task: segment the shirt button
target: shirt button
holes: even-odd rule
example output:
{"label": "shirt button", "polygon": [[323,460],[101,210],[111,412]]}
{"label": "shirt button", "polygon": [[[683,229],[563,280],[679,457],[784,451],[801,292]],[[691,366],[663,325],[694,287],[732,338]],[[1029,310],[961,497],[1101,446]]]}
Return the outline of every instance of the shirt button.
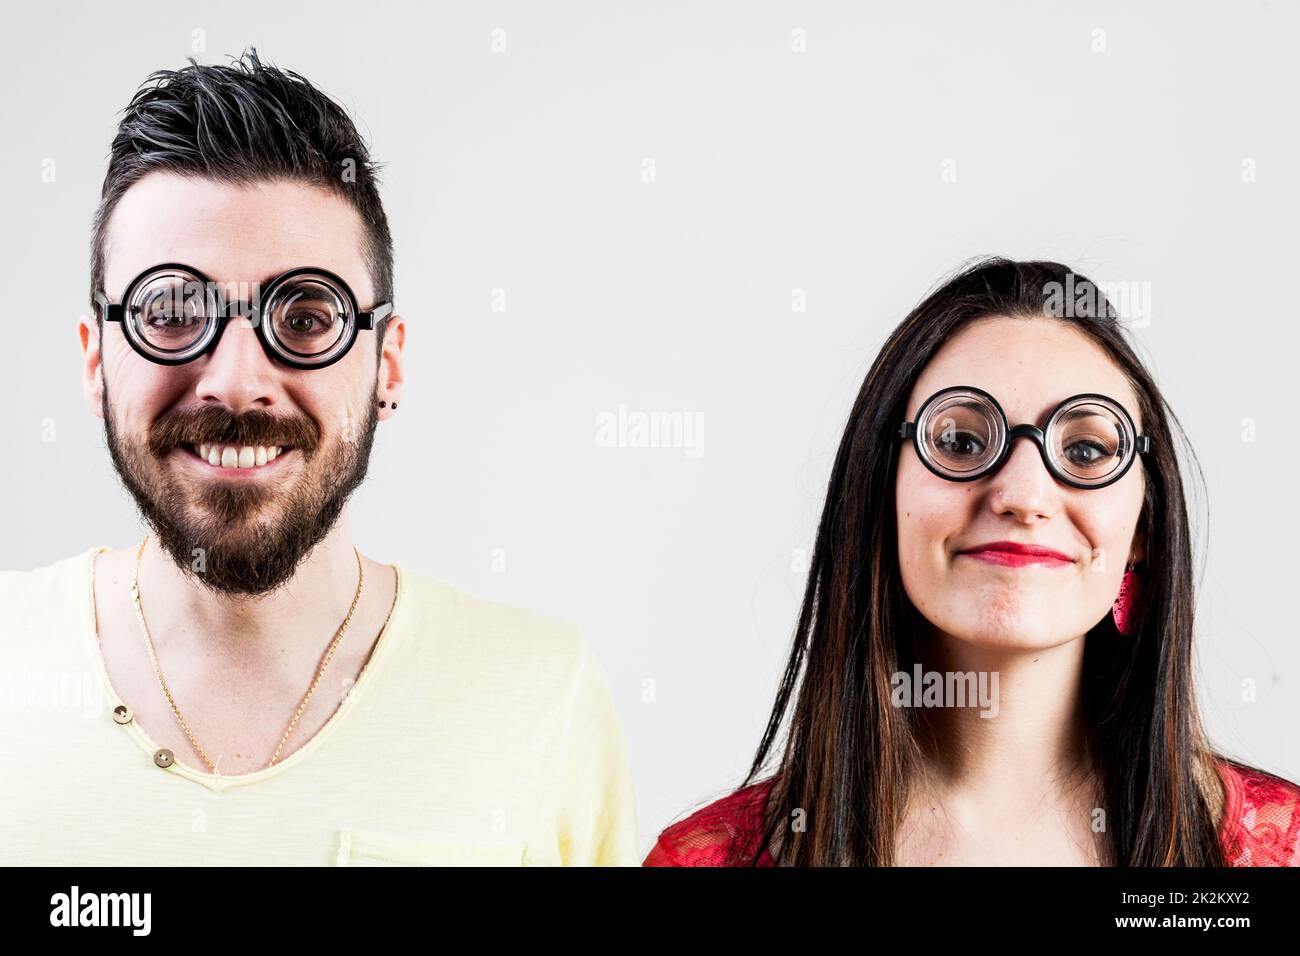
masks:
{"label": "shirt button", "polygon": [[119,724],[128,724],[132,719],[132,713],[129,707],[124,704],[120,704],[113,709],[113,719]]}
{"label": "shirt button", "polygon": [[156,765],[162,768],[170,767],[174,761],[174,755],[172,751],[166,748],[161,748],[154,753],[154,761]]}

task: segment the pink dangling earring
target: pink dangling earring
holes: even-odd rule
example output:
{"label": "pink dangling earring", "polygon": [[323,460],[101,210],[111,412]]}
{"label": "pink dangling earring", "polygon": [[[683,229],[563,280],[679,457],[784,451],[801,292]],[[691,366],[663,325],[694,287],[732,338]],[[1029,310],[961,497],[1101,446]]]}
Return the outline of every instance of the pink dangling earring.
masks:
{"label": "pink dangling earring", "polygon": [[1136,571],[1134,562],[1130,562],[1125,571],[1118,596],[1112,608],[1112,615],[1117,629],[1123,636],[1131,636],[1136,626],[1137,606],[1140,597],[1141,585],[1140,577]]}

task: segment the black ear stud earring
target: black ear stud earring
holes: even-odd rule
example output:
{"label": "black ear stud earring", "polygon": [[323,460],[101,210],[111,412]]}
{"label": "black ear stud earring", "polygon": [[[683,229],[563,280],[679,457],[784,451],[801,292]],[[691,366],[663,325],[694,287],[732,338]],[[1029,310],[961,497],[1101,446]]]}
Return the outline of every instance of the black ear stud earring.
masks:
{"label": "black ear stud earring", "polygon": [[[380,408],[388,407],[388,403],[381,401],[378,403]],[[397,407],[397,402],[393,402],[391,406],[394,411]]]}

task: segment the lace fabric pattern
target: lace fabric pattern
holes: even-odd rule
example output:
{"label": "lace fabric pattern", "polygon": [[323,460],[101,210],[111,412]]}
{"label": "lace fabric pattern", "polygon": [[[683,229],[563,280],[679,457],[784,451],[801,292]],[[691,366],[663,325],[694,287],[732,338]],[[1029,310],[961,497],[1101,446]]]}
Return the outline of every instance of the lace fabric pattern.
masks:
{"label": "lace fabric pattern", "polygon": [[[1226,800],[1221,837],[1230,867],[1300,867],[1300,786],[1279,777],[1227,760],[1220,760],[1219,771],[1224,783]],[[751,839],[758,831],[764,802],[771,785],[771,780],[758,782],[708,805],[664,829],[642,865],[690,867],[726,865],[727,853],[735,841]],[[756,865],[773,866],[774,862],[765,850]]]}
{"label": "lace fabric pattern", "polygon": [[[726,857],[733,843],[754,833],[758,828],[771,781],[767,779],[717,800],[664,830],[644,861],[642,866],[706,867],[726,865]],[[766,850],[758,862],[759,866],[773,866],[774,862]]]}
{"label": "lace fabric pattern", "polygon": [[1300,867],[1300,786],[1270,774],[1225,761],[1221,767],[1226,793],[1225,825],[1222,837],[1231,866],[1276,867]]}

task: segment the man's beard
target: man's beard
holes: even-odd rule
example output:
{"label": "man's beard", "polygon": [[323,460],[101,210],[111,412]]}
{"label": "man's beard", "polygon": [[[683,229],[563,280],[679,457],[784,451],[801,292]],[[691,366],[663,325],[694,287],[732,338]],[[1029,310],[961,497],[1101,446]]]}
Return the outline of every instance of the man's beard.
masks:
{"label": "man's beard", "polygon": [[[114,429],[108,390],[104,388],[103,407],[107,444],[116,471],[160,543],[179,569],[210,590],[229,595],[263,596],[285,585],[303,560],[333,527],[351,494],[365,478],[378,419],[373,401],[364,422],[327,450],[321,448],[320,429],[307,417],[282,418],[257,409],[236,417],[221,405],[182,413],[165,413],[152,427],[146,443],[122,441]],[[286,444],[301,456],[301,478],[244,481],[198,480],[189,488],[178,488],[162,464],[160,457],[185,443],[197,444],[202,441],[244,445]],[[282,501],[278,509],[268,508],[267,503]],[[253,520],[263,510],[267,517]]]}

